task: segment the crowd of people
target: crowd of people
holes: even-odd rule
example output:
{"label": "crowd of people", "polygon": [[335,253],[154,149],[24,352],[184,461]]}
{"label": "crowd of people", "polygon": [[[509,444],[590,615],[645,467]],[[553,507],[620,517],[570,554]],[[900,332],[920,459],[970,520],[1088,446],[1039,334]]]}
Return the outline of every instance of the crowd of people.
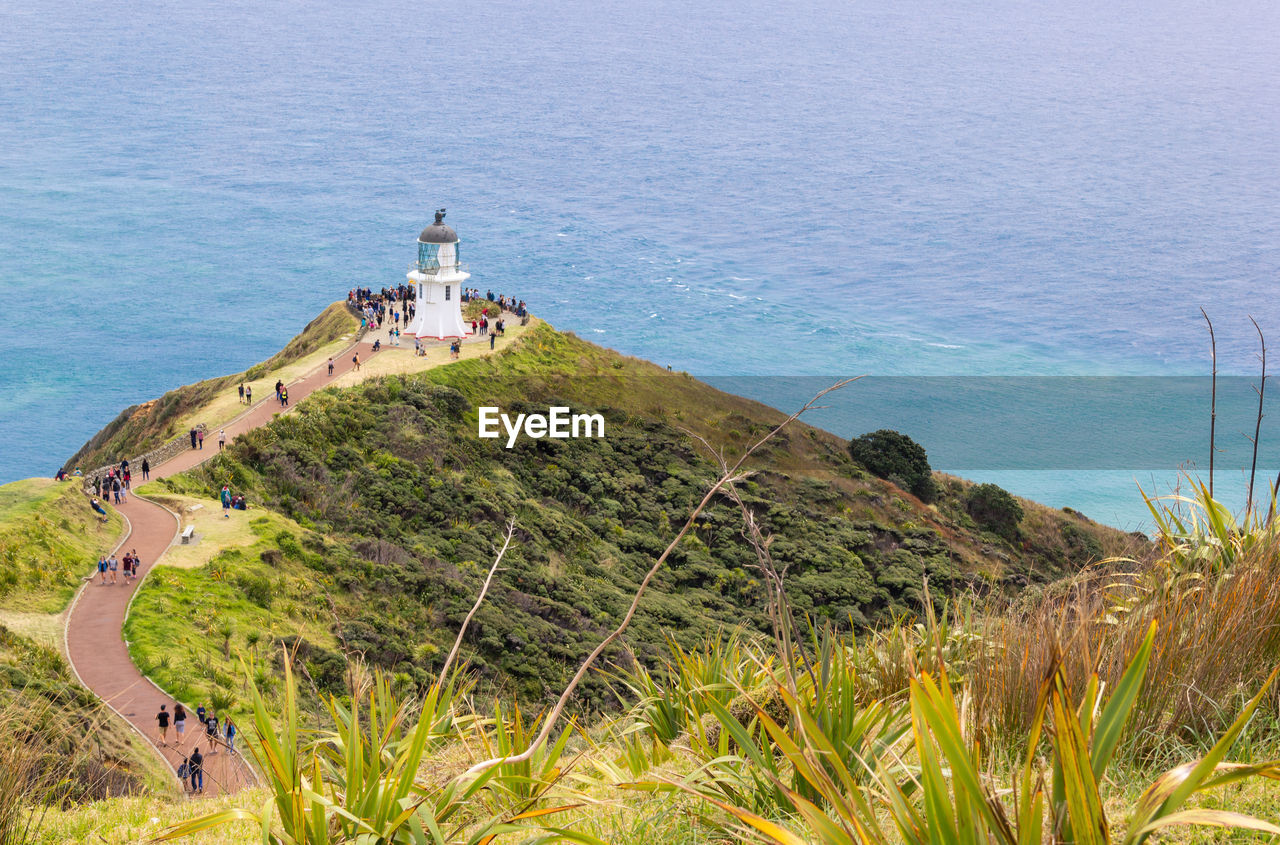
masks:
{"label": "crowd of people", "polygon": [[386,325],[407,326],[411,321],[415,313],[414,290],[411,286],[403,285],[392,288],[385,287],[376,292],[369,288],[356,288],[348,291],[348,301],[362,314],[362,328],[376,330]]}
{"label": "crowd of people", "polygon": [[[413,286],[401,285],[393,288],[385,287],[376,292],[369,288],[353,288],[348,291],[348,301],[361,315],[361,328],[370,331],[387,329],[386,344],[395,348],[402,344],[402,328],[407,328],[413,318],[415,292]],[[488,337],[490,349],[495,348],[496,337],[505,334],[505,313],[513,313],[524,321],[529,317],[525,300],[488,291],[482,294],[478,288],[464,288],[461,293],[462,303],[476,301],[493,303],[480,309],[480,315],[470,321],[471,335],[476,338]],[[427,346],[420,339],[414,338],[414,356],[426,356]],[[450,359],[460,358],[461,340],[450,342]],[[373,339],[372,346],[375,353],[382,348],[383,338],[379,336]]]}
{"label": "crowd of people", "polygon": [[[188,713],[182,703],[176,702],[171,712],[166,704],[162,704],[156,716],[159,745],[168,747],[169,729],[172,723],[175,733],[175,749],[184,756],[176,772],[186,791],[203,794],[205,757],[218,753],[218,746],[226,748],[229,755],[236,755],[235,741],[238,729],[230,715],[220,722],[218,717],[211,708],[207,709],[203,704],[197,707],[194,714],[197,725],[194,742],[190,754],[185,751],[185,730]],[[202,731],[206,740],[206,753],[201,755],[198,737]]]}
{"label": "crowd of people", "polygon": [[[95,475],[91,481],[95,498],[99,497],[117,504],[127,501],[128,495],[131,488],[132,472],[129,461],[125,459],[116,464],[108,467],[104,475]],[[140,469],[143,481],[149,480],[150,465],[148,460],[144,457]],[[60,473],[60,478],[65,478],[65,474]]]}
{"label": "crowd of people", "polygon": [[462,297],[463,303],[479,299],[485,299],[496,304],[500,311],[509,311],[522,318],[528,315],[527,307],[525,301],[499,294],[495,294],[492,290],[488,290],[482,297],[478,288],[463,289]]}

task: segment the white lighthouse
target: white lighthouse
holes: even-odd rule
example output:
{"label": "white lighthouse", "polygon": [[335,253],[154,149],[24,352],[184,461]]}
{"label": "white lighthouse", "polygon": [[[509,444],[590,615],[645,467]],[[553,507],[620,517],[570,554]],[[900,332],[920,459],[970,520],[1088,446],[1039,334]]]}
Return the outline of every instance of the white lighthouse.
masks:
{"label": "white lighthouse", "polygon": [[417,242],[419,255],[406,276],[415,289],[415,316],[406,333],[422,338],[444,339],[465,337],[469,334],[461,315],[462,285],[470,276],[459,262],[459,239],[455,231],[443,222],[445,210],[440,208],[435,214],[435,221],[421,232]]}

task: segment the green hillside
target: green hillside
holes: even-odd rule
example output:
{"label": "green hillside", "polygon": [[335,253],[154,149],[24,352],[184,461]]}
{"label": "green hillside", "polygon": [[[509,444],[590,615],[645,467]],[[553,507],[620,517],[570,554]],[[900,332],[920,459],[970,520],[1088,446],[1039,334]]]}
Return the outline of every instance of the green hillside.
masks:
{"label": "green hillside", "polygon": [[[131,625],[185,615],[191,595],[218,595],[222,622],[244,632],[255,628],[237,606],[325,621],[342,646],[310,641],[305,651],[320,687],[341,691],[343,649],[420,686],[435,676],[491,562],[508,519],[517,522],[516,538],[489,599],[469,630],[464,653],[485,684],[536,705],[560,690],[568,674],[624,611],[639,580],[718,473],[715,463],[696,435],[732,460],[783,418],[777,411],[541,325],[503,354],[315,394],[291,414],[247,435],[191,476],[164,480],[167,490],[211,497],[223,483],[299,524],[302,534],[265,535],[270,546],[147,583]],[[1023,502],[1026,517],[1010,539],[979,531],[960,504],[967,484],[940,477],[940,500],[931,507],[853,464],[843,440],[797,423],[750,459],[755,475],[740,487],[744,500],[774,539],[770,548],[776,563],[788,568],[787,588],[796,609],[839,628],[871,626],[920,609],[922,580],[928,576],[938,597],[976,585],[984,592],[1048,580],[1128,548],[1133,539],[1074,515]],[[760,576],[736,506],[722,499],[709,508],[653,584],[625,644],[646,663],[657,656],[667,636],[690,647],[720,628],[768,629]],[[604,439],[522,440],[513,448],[475,436],[479,405],[499,405],[508,413],[565,405],[606,417]],[[200,649],[211,674],[230,682],[235,673],[225,637],[209,635]],[[617,705],[603,676],[592,676],[577,704],[602,709]],[[606,657],[626,663],[629,652],[619,647]],[[300,573],[311,579],[311,590],[293,587]]]}
{"label": "green hillside", "polygon": [[0,486],[0,622],[11,612],[58,613],[64,608],[99,555],[113,548],[123,531],[123,518],[109,505],[105,506],[109,515],[105,523],[100,523],[77,482],[58,483],[50,479],[27,479]]}
{"label": "green hillside", "polygon": [[[123,519],[113,511],[105,523],[100,523],[77,484],[31,478],[0,486],[0,733],[5,739],[0,744],[0,808],[21,806],[29,801],[85,801],[149,790],[168,795],[171,783],[147,745],[76,681],[61,652],[63,612],[83,579],[91,572],[98,555],[114,547],[123,531]],[[0,841],[12,833],[11,823],[24,824],[22,817],[0,809]]]}

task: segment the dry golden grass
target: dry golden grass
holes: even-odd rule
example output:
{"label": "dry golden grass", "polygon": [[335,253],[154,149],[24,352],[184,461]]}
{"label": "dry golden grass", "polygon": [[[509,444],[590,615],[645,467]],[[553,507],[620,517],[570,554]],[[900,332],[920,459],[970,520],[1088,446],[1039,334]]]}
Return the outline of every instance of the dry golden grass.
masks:
{"label": "dry golden grass", "polygon": [[[378,353],[364,361],[364,356],[368,353],[362,351],[362,365],[359,371],[350,371],[334,378],[330,384],[339,387],[349,387],[371,378],[420,372],[452,362],[447,345],[429,346],[424,356],[415,356],[412,340],[406,340],[402,346],[391,347],[384,344]],[[505,335],[497,339],[492,353],[486,340],[463,342],[459,361],[484,357],[506,349],[541,322],[532,317],[528,326],[521,326],[515,321],[506,330]]]}
{"label": "dry golden grass", "polygon": [[62,652],[65,639],[65,627],[66,611],[54,614],[34,612],[28,612],[0,609],[0,624],[17,634]]}
{"label": "dry golden grass", "polygon": [[[162,830],[184,820],[209,812],[241,806],[260,806],[267,797],[265,789],[249,789],[232,796],[221,796],[216,798],[175,800],[156,796],[122,798],[73,807],[65,810],[53,809],[47,814],[40,842],[49,844],[79,842],[113,845],[131,845],[149,841]],[[204,833],[188,841],[201,845],[250,845],[261,842],[261,831],[246,823],[227,825]]]}
{"label": "dry golden grass", "polygon": [[[259,379],[243,382],[251,388],[255,402],[272,397],[275,383],[279,379],[287,384],[306,375],[324,364],[328,357],[336,356],[351,344],[354,335],[347,335],[325,345],[316,351],[279,369],[269,371]],[[187,431],[199,423],[204,423],[214,432],[247,410],[248,406],[240,402],[236,383],[231,383],[229,387],[207,403],[195,408],[180,418],[174,425],[174,431]]]}
{"label": "dry golden grass", "polygon": [[190,544],[177,543],[169,547],[157,563],[170,567],[188,569],[202,566],[223,550],[251,546],[259,539],[248,525],[254,514],[250,511],[232,511],[232,518],[224,518],[220,504],[215,500],[176,495],[156,485],[147,485],[141,492],[152,497],[180,515],[183,527],[195,526],[195,542]]}

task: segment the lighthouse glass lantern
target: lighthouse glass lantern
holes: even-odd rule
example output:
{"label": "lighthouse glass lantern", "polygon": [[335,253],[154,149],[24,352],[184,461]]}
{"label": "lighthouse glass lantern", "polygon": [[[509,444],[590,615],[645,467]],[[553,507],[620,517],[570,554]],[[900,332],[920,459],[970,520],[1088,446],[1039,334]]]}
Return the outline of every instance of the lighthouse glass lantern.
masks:
{"label": "lighthouse glass lantern", "polygon": [[454,230],[443,222],[445,210],[441,209],[435,213],[435,222],[423,230],[418,239],[418,254],[416,262],[410,265],[407,277],[415,292],[415,316],[407,332],[421,339],[444,339],[465,337],[469,333],[462,319],[461,311],[462,285],[470,276],[459,262],[459,239]]}

